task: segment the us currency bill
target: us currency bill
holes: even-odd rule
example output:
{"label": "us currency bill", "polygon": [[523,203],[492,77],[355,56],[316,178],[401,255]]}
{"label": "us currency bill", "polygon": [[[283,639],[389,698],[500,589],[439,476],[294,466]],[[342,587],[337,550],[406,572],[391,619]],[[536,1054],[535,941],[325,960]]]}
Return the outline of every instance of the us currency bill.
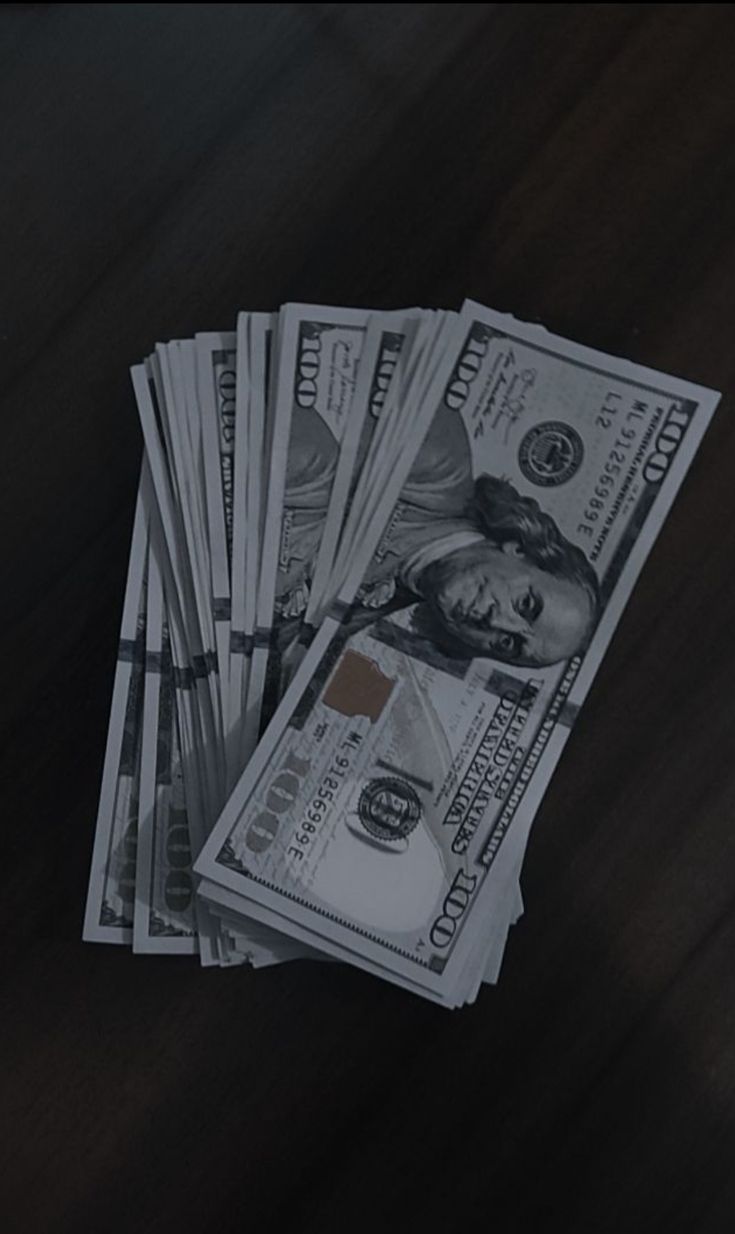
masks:
{"label": "us currency bill", "polygon": [[455,1006],[473,995],[482,940],[504,888],[513,880],[534,814],[628,597],[717,403],[716,393],[570,343],[469,302],[452,326],[412,422],[420,445],[404,444],[362,545],[343,591],[344,618],[327,617],[195,866],[207,895],[310,944]]}
{"label": "us currency bill", "polygon": [[[363,435],[368,447],[351,494],[329,583],[329,595],[338,599],[341,604],[352,603],[356,590],[376,545],[375,530],[382,526],[383,511],[391,508],[407,475],[415,443],[423,438],[427,421],[426,393],[429,388],[438,360],[442,355],[450,337],[455,314],[431,311],[422,315],[412,333],[409,347],[405,343],[386,392],[386,399],[377,425]],[[379,591],[373,598],[373,602],[381,603]]]}
{"label": "us currency bill", "polygon": [[151,535],[157,539],[157,559],[163,576],[169,609],[176,617],[177,628],[184,643],[186,659],[192,665],[208,775],[207,798],[218,803],[222,800],[225,781],[223,735],[221,716],[221,687],[214,650],[207,644],[206,631],[202,626],[196,596],[192,565],[186,550],[187,541],[174,461],[174,451],[162,382],[157,381],[158,365],[150,358],[146,363],[132,367],[131,375],[146,451],[146,464],[150,474],[151,508]]}
{"label": "us currency bill", "polygon": [[248,708],[251,660],[253,652],[257,612],[258,583],[261,565],[264,511],[267,494],[265,475],[270,457],[266,431],[266,409],[271,373],[271,353],[275,339],[276,315],[261,313],[241,313],[238,318],[237,354],[235,473],[229,706],[230,750],[228,770],[231,787],[238,777],[257,739],[260,720],[260,692],[254,691]]}
{"label": "us currency bill", "polygon": [[167,557],[162,532],[153,511],[149,551],[149,612],[144,701],[139,742],[146,756],[141,759],[137,864],[135,868],[135,916],[133,940],[134,951],[179,954],[199,954],[202,965],[231,966],[245,961],[229,945],[218,922],[202,901],[195,902],[191,870],[192,854],[202,846],[218,807],[219,787],[212,777],[212,763],[199,703],[199,666],[190,659],[170,583],[167,593],[163,586]]}
{"label": "us currency bill", "polygon": [[182,748],[177,717],[170,633],[165,613],[162,580],[155,558],[150,558],[147,594],[145,681],[141,737],[142,754],[141,758],[133,939],[133,951],[175,954],[195,954],[198,950],[191,844],[184,781]]}
{"label": "us currency bill", "polygon": [[144,477],[141,482],[136,505],[113,691],[83,932],[85,941],[131,943],[133,926],[141,738],[142,690],[145,655],[146,579],[148,551],[148,522],[143,495]]}
{"label": "us currency bill", "polygon": [[318,549],[304,623],[312,632],[327,609],[331,600],[330,589],[336,555],[344,522],[349,514],[358,477],[363,470],[379,419],[390,412],[390,396],[397,390],[402,353],[415,337],[421,314],[417,311],[373,314],[368,321],[351,404],[347,414],[321,539]]}
{"label": "us currency bill", "polygon": [[348,418],[369,313],[359,310],[290,305],[282,311],[279,326],[278,362],[270,437],[270,459],[257,604],[257,618],[246,708],[254,713],[261,712],[261,725],[269,722],[280,688],[281,653],[297,634],[309,600],[311,567],[317,556],[335,474],[338,452]]}
{"label": "us currency bill", "polygon": [[233,525],[233,484],[236,396],[236,365],[237,359],[236,336],[232,333],[207,332],[196,336],[198,390],[201,408],[204,471],[213,592],[212,600],[221,695],[226,700],[228,691],[231,608],[231,576]]}
{"label": "us currency bill", "polygon": [[[250,462],[252,450],[250,355],[250,313],[243,312],[238,315],[236,341],[235,438],[233,464],[233,517],[231,587],[231,616],[228,679],[228,694],[226,702],[226,732],[228,789],[242,770],[240,750],[243,707],[249,673],[252,635],[255,620],[250,623],[250,639],[246,642],[248,627],[248,562],[255,555],[259,521],[259,510],[255,528],[251,524],[250,512],[251,490]],[[251,594],[254,609],[255,590],[253,586]]]}
{"label": "us currency bill", "polygon": [[166,439],[168,471],[175,489],[180,520],[179,527],[184,539],[182,547],[191,581],[197,620],[203,646],[211,655],[215,645],[215,637],[211,583],[212,569],[206,513],[203,497],[201,479],[204,470],[201,427],[201,417],[196,403],[195,351],[191,341],[185,340],[157,346],[150,363],[158,393],[157,400],[162,421],[166,426]]}
{"label": "us currency bill", "polygon": [[405,411],[399,398],[405,384],[406,354],[411,354],[420,322],[420,313],[371,314],[366,330],[352,398],[339,447],[334,477],[310,583],[310,594],[298,632],[281,654],[281,692],[285,688],[298,667],[317,628],[339,591],[337,551],[340,547],[344,563],[352,559],[352,545],[347,542],[356,534],[349,518],[356,487],[362,477],[359,507],[363,514],[380,498],[381,478],[379,474],[371,475],[368,461],[374,454],[372,447],[379,421],[383,435],[388,434],[388,421]]}

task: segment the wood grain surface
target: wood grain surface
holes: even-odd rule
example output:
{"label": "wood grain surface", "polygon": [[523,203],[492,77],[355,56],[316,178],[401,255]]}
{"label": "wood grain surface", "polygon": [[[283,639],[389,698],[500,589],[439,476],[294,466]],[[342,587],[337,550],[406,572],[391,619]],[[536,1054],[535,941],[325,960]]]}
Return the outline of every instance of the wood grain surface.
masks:
{"label": "wood grain surface", "polygon": [[[735,284],[735,10],[729,5],[58,5],[0,7],[0,449],[5,677],[0,699],[3,894],[0,900],[0,1228],[10,1234],[183,1234],[235,1230],[311,1234],[364,1230],[710,1234],[735,1229],[735,465],[733,303]],[[523,875],[527,914],[512,933],[499,988],[484,991],[475,1007],[453,1015],[342,966],[298,963],[263,973],[204,971],[188,959],[136,958],[121,949],[81,944],[81,930],[141,444],[127,369],[159,340],[232,325],[238,308],[269,308],[289,299],[370,306],[458,305],[466,294],[589,345],[723,389],[722,405],[638,585],[541,809]]]}

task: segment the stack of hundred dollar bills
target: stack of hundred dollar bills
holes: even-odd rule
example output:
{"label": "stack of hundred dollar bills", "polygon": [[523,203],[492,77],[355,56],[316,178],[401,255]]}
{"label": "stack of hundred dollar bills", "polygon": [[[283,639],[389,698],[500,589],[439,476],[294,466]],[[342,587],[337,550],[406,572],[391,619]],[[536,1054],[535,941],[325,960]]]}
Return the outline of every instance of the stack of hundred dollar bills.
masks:
{"label": "stack of hundred dollar bills", "polygon": [[161,344],[131,374],[145,446],[135,518],[84,929],[85,939],[131,944],[135,952],[197,954],[204,964],[264,966],[300,957],[340,959],[452,1008],[474,1000],[482,982],[496,980],[510,926],[521,913],[519,878],[531,823],[622,611],[718,401],[715,392],[575,344],[468,301],[459,312],[412,309],[388,312],[289,304],[276,313],[241,312],[235,330]]}

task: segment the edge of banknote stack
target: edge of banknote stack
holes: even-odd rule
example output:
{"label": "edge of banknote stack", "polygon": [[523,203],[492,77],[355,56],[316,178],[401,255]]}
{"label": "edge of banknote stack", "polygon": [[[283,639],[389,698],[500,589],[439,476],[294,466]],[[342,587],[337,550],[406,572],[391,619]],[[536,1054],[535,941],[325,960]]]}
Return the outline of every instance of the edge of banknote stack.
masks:
{"label": "edge of banknote stack", "polygon": [[390,312],[288,304],[275,313],[241,312],[234,329],[161,344],[130,372],[144,443],[83,933],[85,940],[126,944],[136,952],[198,955],[202,964],[263,966],[298,958],[343,960],[450,1008],[473,1002],[482,983],[497,980],[510,927],[521,915],[520,873],[532,821],[625,605],[719,400],[717,392],[590,350],[467,300],[459,313],[415,308]]}

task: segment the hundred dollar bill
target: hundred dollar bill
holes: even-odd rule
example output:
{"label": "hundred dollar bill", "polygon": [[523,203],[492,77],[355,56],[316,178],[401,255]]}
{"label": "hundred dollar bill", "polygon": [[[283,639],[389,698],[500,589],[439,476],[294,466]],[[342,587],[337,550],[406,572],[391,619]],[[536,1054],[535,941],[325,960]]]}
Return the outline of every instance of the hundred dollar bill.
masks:
{"label": "hundred dollar bill", "polygon": [[198,406],[191,407],[196,398],[196,366],[194,343],[190,340],[182,340],[163,345],[159,344],[150,362],[158,384],[160,414],[166,426],[167,458],[170,476],[176,492],[180,529],[183,533],[186,566],[191,580],[198,624],[205,652],[215,650],[215,637],[211,588],[211,564],[201,481],[203,470],[201,423]]}
{"label": "hundred dollar bill", "polygon": [[421,316],[417,309],[409,312],[374,313],[368,323],[351,405],[347,416],[315,566],[304,622],[307,631],[312,631],[331,602],[330,581],[343,524],[349,513],[358,476],[364,468],[379,419],[390,410],[386,405],[390,393],[396,386],[401,357],[409,350]]}
{"label": "hundred dollar bill", "polygon": [[162,582],[155,558],[150,556],[147,598],[146,651],[142,738],[133,951],[194,954],[198,951],[189,829],[184,788],[181,745],[178,730],[169,629],[165,617]]}
{"label": "hundred dollar bill", "polygon": [[[422,422],[427,417],[421,406],[422,396],[429,384],[437,356],[441,354],[455,314],[423,312],[417,320],[410,320],[385,390],[385,397],[378,417],[370,417],[364,421],[354,486],[350,488],[337,551],[332,564],[325,599],[321,602],[321,617],[338,597],[341,605],[352,603],[356,588],[375,546],[374,530],[382,525],[382,512],[392,506],[407,472],[406,460],[411,456],[412,444],[423,432]],[[389,364],[387,352],[388,338],[381,339],[382,364]]]}
{"label": "hundred dollar bill", "polygon": [[231,617],[227,699],[226,704],[226,756],[229,789],[242,769],[240,762],[240,747],[244,702],[249,672],[252,632],[250,642],[246,644],[247,565],[254,548],[248,516],[250,439],[251,435],[250,414],[251,393],[249,345],[250,341],[250,314],[242,311],[238,315],[237,330],[235,438],[233,466],[233,511],[231,589]]}
{"label": "hundred dollar bill", "polygon": [[[201,480],[203,473],[201,418],[197,401],[195,348],[191,340],[156,346],[155,355],[149,358],[148,364],[157,395],[156,404],[165,436],[167,469],[172,492],[176,499],[176,532],[183,537],[183,542],[177,544],[180,577],[184,580],[196,609],[195,613],[187,612],[188,624],[202,648],[202,655],[190,656],[195,672],[197,692],[208,697],[206,710],[212,717],[211,733],[218,736],[223,727],[220,722],[220,697],[221,683],[218,673],[213,672],[216,644],[211,588],[211,563]],[[211,767],[219,785],[217,801],[221,800],[223,759],[214,756],[213,745],[209,743],[208,750]],[[169,608],[175,599],[176,575],[167,567],[166,572],[174,587],[168,586]],[[156,555],[165,567],[171,557],[164,549]]]}
{"label": "hundred dollar bill", "polygon": [[260,714],[260,695],[249,695],[250,670],[255,634],[265,503],[267,494],[266,473],[268,456],[266,411],[272,366],[271,361],[277,318],[275,314],[241,313],[238,318],[235,465],[235,500],[234,505],[229,707],[230,713],[229,771],[232,784],[238,778],[250,751],[257,742]]}
{"label": "hundred dollar bill", "polygon": [[206,881],[206,894],[269,924],[286,921],[291,935],[453,1005],[473,996],[483,939],[504,890],[513,883],[532,819],[634,583],[719,399],[714,392],[568,342],[469,302],[461,311],[415,422],[423,431],[396,498],[389,485],[359,593],[341,624],[327,618],[194,868]]}
{"label": "hundred dollar bill", "polygon": [[370,476],[367,460],[372,457],[371,448],[379,421],[385,433],[385,420],[398,414],[397,397],[401,367],[405,367],[419,323],[420,313],[373,313],[367,326],[353,395],[339,449],[334,477],[313,573],[306,610],[297,635],[283,651],[281,658],[281,690],[285,689],[299,665],[319,623],[340,590],[336,565],[337,549],[341,539],[342,558],[346,561],[351,560],[351,552],[343,536],[359,477],[362,484],[361,501],[366,504],[379,500],[381,483],[379,475]]}
{"label": "hundred dollar bill", "polygon": [[107,740],[83,933],[86,941],[131,943],[134,902],[142,707],[142,687],[145,651],[146,569],[148,547],[148,526],[142,491],[142,479],[136,506]]}
{"label": "hundred dollar bill", "polygon": [[289,304],[281,313],[279,325],[278,362],[270,437],[270,458],[253,651],[246,708],[252,713],[261,708],[261,725],[267,724],[279,694],[281,653],[298,632],[309,599],[311,580],[326,519],[341,441],[347,421],[369,314],[361,310]]}
{"label": "hundred dollar bill", "polygon": [[214,619],[221,694],[222,699],[226,699],[228,690],[231,608],[231,573],[233,530],[233,483],[235,435],[237,346],[235,334],[207,332],[196,335],[198,387],[200,400],[207,513],[210,544]]}
{"label": "hundred dollar bill", "polygon": [[[219,788],[212,778],[210,753],[208,749],[198,701],[196,672],[189,658],[175,606],[170,603],[170,594],[164,589],[165,616],[169,628],[177,729],[180,751],[189,838],[192,854],[199,852],[216,817]],[[198,900],[196,904],[196,916],[200,961],[204,967],[219,963],[221,944],[219,925],[203,902]]]}
{"label": "hundred dollar bill", "polygon": [[200,623],[191,566],[186,549],[186,537],[178,494],[178,480],[173,462],[174,453],[164,391],[155,357],[130,369],[142,428],[151,480],[151,536],[157,539],[156,559],[162,571],[169,607],[176,610],[179,629],[186,645],[187,660],[192,665],[207,758],[212,780],[208,790],[213,801],[221,801],[225,783],[220,702],[220,683],[214,651],[208,645]]}

